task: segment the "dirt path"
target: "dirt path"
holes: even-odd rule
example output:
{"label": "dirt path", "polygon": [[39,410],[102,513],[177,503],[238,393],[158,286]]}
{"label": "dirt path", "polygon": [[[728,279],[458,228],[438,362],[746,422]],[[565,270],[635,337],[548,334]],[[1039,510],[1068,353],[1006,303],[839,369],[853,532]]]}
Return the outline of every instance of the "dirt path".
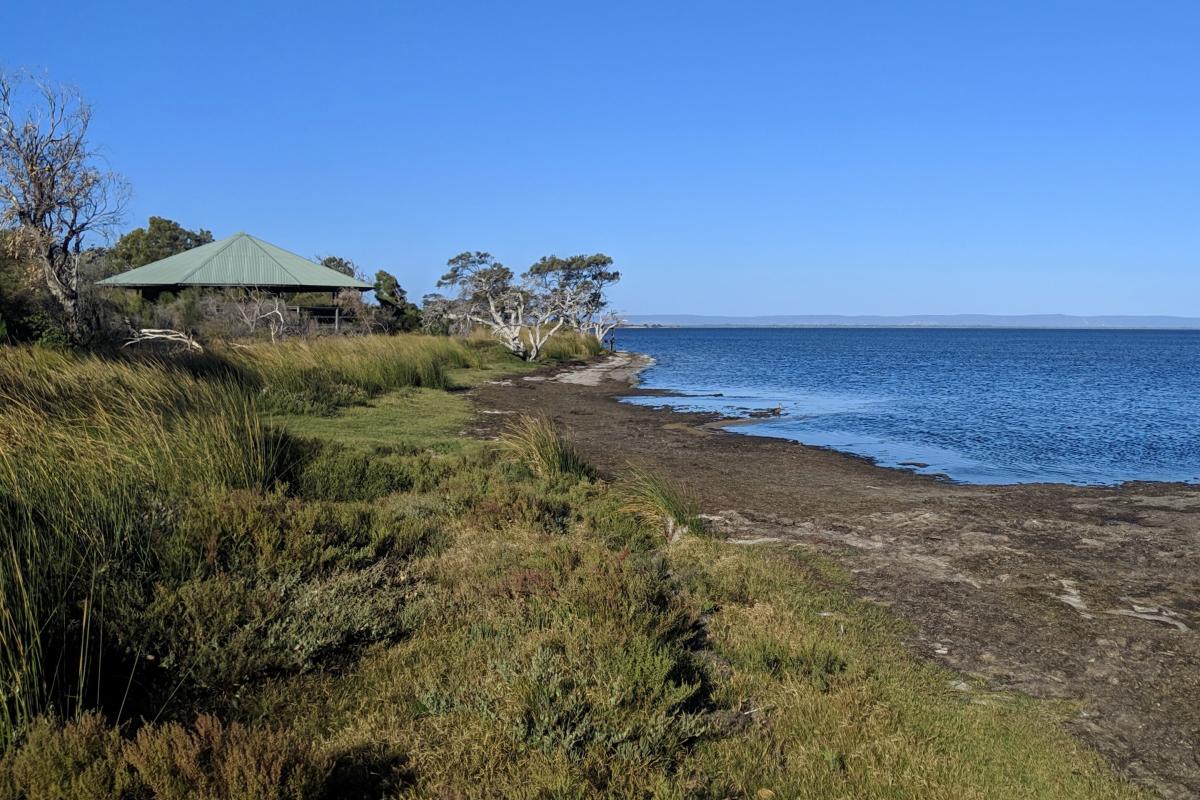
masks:
{"label": "dirt path", "polygon": [[583,367],[556,369],[475,389],[481,434],[494,436],[509,413],[544,413],[566,428],[599,468],[614,474],[631,461],[651,465],[695,488],[727,536],[750,546],[764,542],[795,543],[833,553],[855,573],[858,591],[915,623],[914,647],[956,669],[986,679],[992,687],[1078,702],[1081,709],[1070,728],[1131,778],[1169,798],[1200,797],[1200,487],[1168,484],[1130,484],[1117,488],[1080,488],[1061,485],[963,486],[876,466],[861,458],[775,439],[722,431],[717,417],[641,407],[613,401],[629,393],[642,362],[639,357],[621,353]]}

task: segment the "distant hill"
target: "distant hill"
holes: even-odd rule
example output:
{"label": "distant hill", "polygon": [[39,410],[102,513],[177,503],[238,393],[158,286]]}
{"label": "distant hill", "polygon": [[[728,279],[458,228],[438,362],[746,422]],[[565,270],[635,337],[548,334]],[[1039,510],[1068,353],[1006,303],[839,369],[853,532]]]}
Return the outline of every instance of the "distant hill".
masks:
{"label": "distant hill", "polygon": [[679,314],[629,315],[625,319],[628,326],[713,327],[985,327],[1012,328],[1051,328],[1200,329],[1200,317],[1146,316],[1121,315],[1077,316],[1056,314],[1034,315],[993,315],[979,314],[878,316],[820,315],[718,316]]}

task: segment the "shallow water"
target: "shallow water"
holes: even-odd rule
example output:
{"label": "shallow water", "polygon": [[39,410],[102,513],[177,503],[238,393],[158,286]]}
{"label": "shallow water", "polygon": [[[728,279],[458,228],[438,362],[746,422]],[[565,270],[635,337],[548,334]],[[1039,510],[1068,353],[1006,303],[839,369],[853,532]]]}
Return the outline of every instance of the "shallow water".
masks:
{"label": "shallow water", "polygon": [[732,429],[739,432],[780,437],[869,456],[888,466],[903,466],[969,483],[1067,482],[1081,484],[1112,484],[1132,480],[1200,482],[1200,331],[877,329],[626,329],[618,332],[618,347],[651,355],[656,363],[641,375],[643,387],[681,391],[686,397],[634,397],[629,402],[739,415],[779,407],[782,415]]}

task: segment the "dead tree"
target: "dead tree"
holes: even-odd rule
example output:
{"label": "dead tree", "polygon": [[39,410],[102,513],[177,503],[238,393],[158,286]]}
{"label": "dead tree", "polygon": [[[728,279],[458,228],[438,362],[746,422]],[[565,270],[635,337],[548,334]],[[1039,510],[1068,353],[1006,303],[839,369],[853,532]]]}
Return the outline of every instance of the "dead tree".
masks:
{"label": "dead tree", "polygon": [[273,343],[290,329],[286,304],[279,295],[256,291],[249,291],[243,299],[233,304],[249,335],[254,335],[261,326],[266,328]]}
{"label": "dead tree", "polygon": [[67,336],[76,343],[81,340],[80,263],[86,240],[93,235],[107,235],[121,220],[129,190],[121,177],[101,168],[98,152],[91,148],[86,138],[92,117],[91,107],[76,92],[39,80],[0,74],[0,225],[15,229],[11,242],[17,256],[31,258],[40,268],[48,291],[61,308]]}

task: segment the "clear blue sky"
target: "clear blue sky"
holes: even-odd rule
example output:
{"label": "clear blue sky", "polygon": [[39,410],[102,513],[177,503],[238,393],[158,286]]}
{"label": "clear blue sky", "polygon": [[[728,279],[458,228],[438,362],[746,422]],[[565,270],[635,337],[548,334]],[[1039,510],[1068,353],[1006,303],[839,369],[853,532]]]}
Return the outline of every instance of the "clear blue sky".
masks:
{"label": "clear blue sky", "polygon": [[1200,1],[1052,2],[626,2],[152,3],[19,3],[5,9],[0,65],[36,69],[80,87],[96,108],[94,136],[134,188],[130,227],[154,213],[224,236],[242,229],[304,255],[345,254],[366,269],[389,268],[416,295],[430,290],[448,257],[464,249],[487,249],[517,269],[550,252],[608,251],[627,275],[614,299],[628,313],[1130,313],[1200,315]]}

